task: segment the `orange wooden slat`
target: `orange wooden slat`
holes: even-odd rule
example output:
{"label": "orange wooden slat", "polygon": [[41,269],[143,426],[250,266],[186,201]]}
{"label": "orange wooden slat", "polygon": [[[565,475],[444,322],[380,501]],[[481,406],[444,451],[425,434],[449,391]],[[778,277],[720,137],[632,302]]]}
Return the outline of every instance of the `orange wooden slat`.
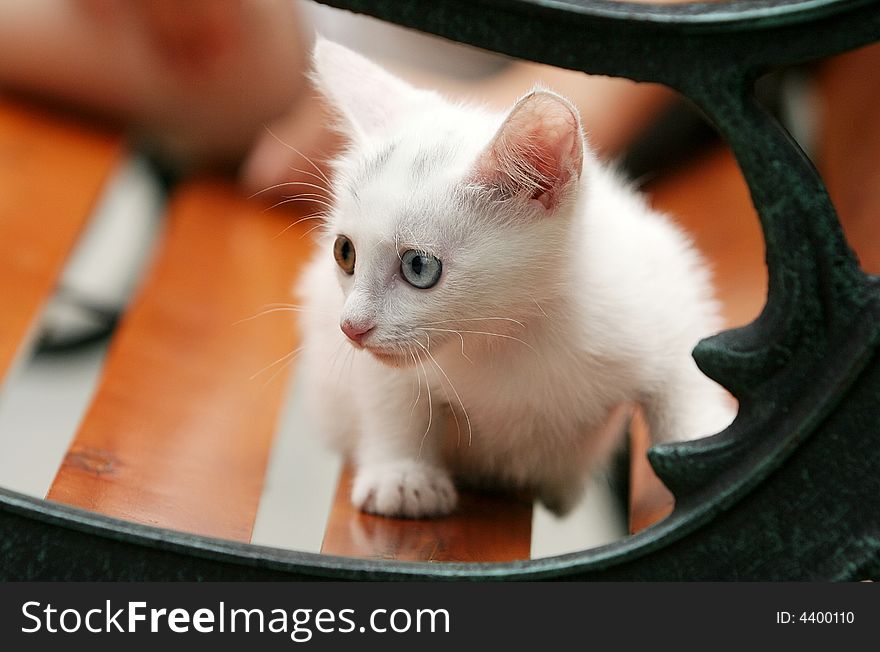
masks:
{"label": "orange wooden slat", "polygon": [[858,256],[863,270],[871,274],[880,274],[880,154],[880,122],[877,118],[877,106],[880,101],[880,81],[876,75],[880,62],[880,43],[830,58],[816,68],[816,88],[819,107],[818,154],[819,164],[849,243]]}
{"label": "orange wooden slat", "polygon": [[507,561],[530,558],[532,510],[531,502],[505,495],[494,495],[465,492],[461,493],[459,507],[454,514],[444,518],[414,520],[389,518],[361,513],[350,502],[352,471],[347,467],[343,472],[328,522],[321,553],[375,559],[441,562],[455,561],[462,562]]}
{"label": "orange wooden slat", "polygon": [[289,367],[269,382],[273,369],[251,380],[255,373],[297,347],[298,338],[292,312],[277,312],[245,321],[271,302],[290,302],[293,283],[312,245],[300,225],[278,236],[291,221],[291,215],[264,211],[220,183],[201,181],[186,186],[174,196],[159,254],[146,281],[112,341],[102,379],[89,410],[49,492],[50,499],[134,521],[211,536],[249,541],[260,497],[266,465]]}
{"label": "orange wooden slat", "polygon": [[122,151],[120,138],[54,117],[34,108],[0,100],[0,379],[4,376],[23,349],[23,342],[32,330],[43,305],[53,290],[67,258],[89,216],[107,178],[117,164]]}
{"label": "orange wooden slat", "polygon": [[[732,155],[724,148],[718,147],[649,189],[653,206],[668,213],[692,235],[696,245],[711,265],[725,323],[729,327],[742,325],[756,318],[765,302],[767,277],[764,261],[764,246],[757,215],[751,203],[747,186]],[[630,503],[629,531],[635,533],[665,518],[673,510],[674,498],[653,472],[646,455],[650,440],[648,430],[641,414],[637,412],[631,428]]]}

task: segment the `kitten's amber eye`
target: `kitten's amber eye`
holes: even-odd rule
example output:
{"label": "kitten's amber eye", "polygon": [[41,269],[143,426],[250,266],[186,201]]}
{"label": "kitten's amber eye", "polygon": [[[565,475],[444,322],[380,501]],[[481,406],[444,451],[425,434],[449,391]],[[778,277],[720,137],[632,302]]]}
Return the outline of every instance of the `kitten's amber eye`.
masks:
{"label": "kitten's amber eye", "polygon": [[349,275],[353,274],[355,263],[355,249],[353,243],[345,236],[341,235],[337,237],[334,246],[334,256],[337,263],[344,272]]}
{"label": "kitten's amber eye", "polygon": [[408,249],[401,257],[401,272],[406,281],[415,287],[425,289],[432,287],[439,281],[442,271],[442,264],[440,260],[432,255],[427,253]]}

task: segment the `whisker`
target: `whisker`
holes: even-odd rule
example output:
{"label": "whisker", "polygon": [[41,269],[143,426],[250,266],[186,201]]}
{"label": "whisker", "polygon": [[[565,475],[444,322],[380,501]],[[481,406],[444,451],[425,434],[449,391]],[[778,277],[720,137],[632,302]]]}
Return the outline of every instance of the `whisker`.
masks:
{"label": "whisker", "polygon": [[407,229],[412,237],[412,241],[413,245],[419,249],[424,249],[424,247],[418,243],[415,237],[415,233],[411,227],[412,226],[406,225]]}
{"label": "whisker", "polygon": [[[417,459],[421,460],[423,448],[431,427],[433,418],[433,403],[430,388],[430,382],[428,378],[428,375],[420,355],[417,359],[425,376],[426,382],[426,387],[428,396],[429,418],[428,425],[422,438],[420,444]],[[416,342],[419,346],[423,346],[420,343]]]}
{"label": "whisker", "polygon": [[287,307],[294,308],[327,314],[335,315],[334,311],[324,310],[320,310],[312,306],[308,306],[300,304],[296,304],[287,302],[271,302],[263,305],[262,308]]}
{"label": "whisker", "polygon": [[483,321],[488,320],[499,320],[508,321],[516,324],[523,328],[526,328],[525,324],[515,319],[503,317],[484,317],[480,318],[452,319],[430,322],[426,322],[427,325],[431,325],[447,323],[458,322]]}
{"label": "whisker", "polygon": [[334,311],[322,310],[309,306],[304,306],[295,304],[283,303],[271,303],[265,305],[258,313],[231,323],[231,326],[235,326],[258,318],[262,316],[276,312],[292,312],[307,313],[309,312],[318,314],[331,315],[335,316]]}
{"label": "whisker", "polygon": [[[472,359],[467,356],[464,349],[465,344],[464,339],[462,334],[454,330],[459,337],[461,342],[461,354],[470,364],[474,364]],[[426,329],[422,328],[425,332],[427,343],[428,348],[430,348],[430,335]],[[432,323],[441,323],[439,322],[429,322]]]}
{"label": "whisker", "polygon": [[412,228],[413,227],[407,225],[407,229],[409,232],[411,237],[410,246],[414,247],[417,250],[427,254],[431,248],[436,248],[436,243],[430,242],[429,243],[419,242],[416,238],[415,233]]}
{"label": "whisker", "polygon": [[417,363],[415,355],[411,347],[407,345],[407,349],[413,361],[417,376],[417,384],[418,392],[414,402],[411,407],[410,414],[411,418],[420,398],[421,396],[421,377],[418,371]]}
{"label": "whisker", "polygon": [[322,222],[312,227],[303,233],[300,237],[300,239],[310,234],[314,231],[319,229],[325,227],[325,224],[326,223]]}
{"label": "whisker", "polygon": [[327,216],[323,213],[312,213],[311,215],[307,215],[286,226],[272,237],[273,240],[279,238],[291,229],[302,222],[307,222],[310,220],[321,220],[321,224],[318,226],[322,226]]}
{"label": "whisker", "polygon": [[327,369],[326,373],[325,378],[330,377],[334,370],[337,362],[338,362],[340,354],[346,344],[345,339],[340,339],[340,340],[331,358],[330,363]]}
{"label": "whisker", "polygon": [[356,350],[352,347],[348,357],[347,368],[346,372],[348,376],[351,376],[352,371],[354,363]]}
{"label": "whisker", "polygon": [[298,193],[294,195],[283,195],[284,201],[291,201],[295,200],[302,201],[309,201],[321,204],[332,210],[333,208],[333,199],[317,193],[305,192],[301,193]]}
{"label": "whisker", "polygon": [[326,214],[322,211],[320,211],[303,217],[296,220],[281,231],[272,238],[277,239],[292,228],[301,223],[307,221],[317,219],[322,220],[322,221],[326,219]]}
{"label": "whisker", "polygon": [[[466,409],[457,391],[446,373],[439,364],[434,357],[418,340],[413,340],[418,346],[422,347],[429,358],[444,377],[455,395],[461,407],[467,423],[469,432],[469,437],[468,446],[472,445],[472,439],[473,435],[472,428]],[[454,409],[452,414],[455,416]]]}
{"label": "whisker", "polygon": [[344,385],[347,366],[352,362],[355,349],[352,347],[348,347],[348,352],[343,354],[342,355],[342,360],[339,366],[337,377],[337,384]]}
{"label": "whisker", "polygon": [[300,156],[315,169],[322,179],[328,183],[328,185],[332,185],[330,181],[318,165],[310,158],[291,145],[280,138],[267,126],[265,126],[265,130],[277,141],[285,147],[286,147]]}
{"label": "whisker", "polygon": [[328,184],[325,189],[332,194],[332,188],[329,186],[329,181],[317,175],[313,172],[307,170],[303,170],[292,165],[288,165],[287,168],[294,172],[307,175],[318,181],[322,183]]}
{"label": "whisker", "polygon": [[[445,396],[456,425],[457,431],[457,442],[456,447],[460,446],[461,442],[461,430],[460,423],[455,410],[452,406],[452,402],[449,395],[445,385],[441,382],[441,388]],[[434,365],[439,367],[437,362],[432,358]],[[430,344],[427,346],[430,347]]]}
{"label": "whisker", "polygon": [[309,192],[305,192],[303,193],[298,193],[294,195],[285,195],[284,198],[287,199],[309,198],[313,198],[325,201],[329,201],[331,199],[322,194]]}
{"label": "whisker", "polygon": [[252,199],[262,194],[278,188],[290,186],[304,186],[319,190],[328,194],[327,199],[332,198],[332,192],[329,188],[308,182],[298,181],[289,181],[275,184],[258,191],[249,196],[248,199]]}
{"label": "whisker", "polygon": [[536,349],[523,340],[515,337],[503,334],[490,332],[465,330],[460,330],[444,329],[419,327],[423,330],[455,333],[460,333],[475,334],[498,337],[500,338],[512,340],[521,343],[536,353],[538,353]]}
{"label": "whisker", "polygon": [[334,209],[333,205],[325,201],[317,195],[310,197],[311,193],[306,193],[301,195],[286,198],[263,210],[263,212],[267,212],[285,204],[296,202],[302,202],[315,203],[324,206],[330,210]]}
{"label": "whisker", "polygon": [[456,332],[460,339],[461,343],[461,354],[470,364],[474,364],[472,359],[467,356],[464,349],[465,345],[464,338],[461,332]]}
{"label": "whisker", "polygon": [[283,363],[266,381],[263,385],[264,388],[268,386],[275,378],[292,364],[296,356],[294,356]]}
{"label": "whisker", "polygon": [[264,367],[250,377],[249,380],[253,381],[255,379],[261,374],[284,361],[289,359],[297,355],[304,347],[299,347],[293,350],[282,356],[270,364]]}
{"label": "whisker", "polygon": [[296,307],[276,307],[263,310],[256,314],[246,318],[244,318],[232,323],[232,327],[258,318],[265,315],[277,312],[307,312],[311,309],[306,308]]}
{"label": "whisker", "polygon": [[543,308],[540,304],[534,297],[530,297],[535,304],[543,315],[545,317],[549,318],[549,315],[545,312]]}

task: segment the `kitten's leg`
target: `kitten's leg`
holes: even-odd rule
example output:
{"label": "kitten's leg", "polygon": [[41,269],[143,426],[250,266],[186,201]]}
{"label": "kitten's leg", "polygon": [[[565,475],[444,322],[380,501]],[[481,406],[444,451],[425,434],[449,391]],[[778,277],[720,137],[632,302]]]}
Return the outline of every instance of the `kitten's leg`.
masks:
{"label": "kitten's leg", "polygon": [[456,507],[457,495],[449,474],[442,466],[441,453],[444,419],[440,406],[430,401],[423,378],[417,394],[412,394],[417,382],[415,369],[411,374],[403,374],[398,370],[374,368],[363,389],[361,430],[356,452],[356,473],[352,493],[352,503],[361,510],[382,515],[413,518],[439,516],[450,513]]}
{"label": "kitten's leg", "polygon": [[583,498],[586,475],[586,471],[581,470],[580,472],[573,471],[566,475],[562,475],[552,481],[545,482],[541,487],[538,493],[538,498],[547,509],[558,516],[563,516],[570,512]]}
{"label": "kitten's leg", "polygon": [[660,443],[695,439],[716,434],[726,428],[732,421],[736,413],[734,400],[718,385],[703,375],[692,361],[687,365],[670,374],[665,380],[664,384],[645,399],[643,403],[653,443]]}

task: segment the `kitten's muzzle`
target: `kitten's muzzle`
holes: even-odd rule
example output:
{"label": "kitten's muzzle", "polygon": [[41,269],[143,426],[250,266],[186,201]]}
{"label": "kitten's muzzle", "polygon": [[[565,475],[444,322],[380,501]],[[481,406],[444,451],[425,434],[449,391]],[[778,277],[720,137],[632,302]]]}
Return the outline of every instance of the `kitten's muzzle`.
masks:
{"label": "kitten's muzzle", "polygon": [[363,340],[374,328],[372,325],[358,324],[345,320],[340,325],[342,331],[349,339],[352,342],[359,348],[363,348]]}

